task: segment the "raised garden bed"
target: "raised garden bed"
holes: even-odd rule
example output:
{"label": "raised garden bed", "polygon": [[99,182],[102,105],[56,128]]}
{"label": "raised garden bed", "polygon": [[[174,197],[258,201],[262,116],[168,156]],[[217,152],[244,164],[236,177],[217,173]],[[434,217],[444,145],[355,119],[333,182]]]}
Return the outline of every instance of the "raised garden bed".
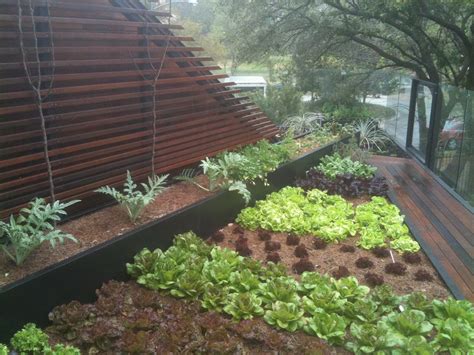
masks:
{"label": "raised garden bed", "polygon": [[[415,263],[407,263],[400,253],[393,252],[394,262],[400,262],[406,267],[406,271],[401,275],[390,274],[385,271],[386,266],[392,264],[392,260],[388,251],[383,257],[377,256],[375,252],[362,249],[356,246],[358,237],[351,237],[340,243],[317,243],[322,241],[310,235],[296,236],[298,245],[288,245],[288,233],[281,233],[269,232],[270,240],[279,244],[280,248],[275,251],[280,258],[280,262],[284,264],[293,276],[298,277],[300,273],[293,266],[302,259],[294,254],[299,246],[304,245],[308,254],[307,258],[315,267],[315,271],[322,274],[337,275],[340,267],[347,268],[349,272],[346,276],[355,276],[363,285],[374,286],[371,282],[373,277],[366,278],[368,273],[383,277],[383,283],[391,286],[395,292],[401,295],[417,291],[421,291],[431,298],[443,299],[449,297],[451,294],[423,251],[416,252],[420,259],[414,258]],[[242,235],[247,238],[252,257],[263,262],[267,261],[270,253],[265,250],[265,242],[260,239],[258,231],[245,230]],[[230,224],[221,230],[224,235],[223,241],[215,244],[235,250],[241,235],[234,232],[236,224]],[[416,275],[419,270],[423,270],[431,276],[432,280],[416,281]],[[374,265],[369,265],[359,262],[360,266],[356,265],[361,258],[366,258]],[[357,202],[361,202],[360,198]]]}
{"label": "raised garden bed", "polygon": [[[144,220],[151,221],[133,229],[133,225],[123,226],[116,236],[108,235],[108,240],[92,244],[92,248],[82,251],[67,258],[4,286],[0,291],[0,303],[4,311],[0,320],[0,334],[3,340],[7,339],[26,322],[34,322],[40,325],[47,324],[47,314],[54,306],[76,300],[83,302],[91,302],[95,297],[95,290],[108,280],[126,280],[127,276],[123,265],[144,247],[166,249],[171,245],[174,235],[191,229],[200,235],[207,235],[232,221],[244,206],[242,199],[235,193],[223,191],[154,220],[149,216]],[[334,145],[339,142],[332,142],[283,165],[268,176],[269,185],[258,184],[251,187],[253,199],[262,199],[270,192],[275,191],[289,184],[297,177],[303,177],[306,171],[324,156],[332,152]],[[96,230],[98,235],[109,230],[110,226],[116,224],[119,214],[115,215],[103,211],[98,214],[105,213],[106,221],[98,220],[103,222],[104,231]],[[97,222],[96,218],[86,216],[91,222]],[[83,228],[90,228],[86,222]]]}

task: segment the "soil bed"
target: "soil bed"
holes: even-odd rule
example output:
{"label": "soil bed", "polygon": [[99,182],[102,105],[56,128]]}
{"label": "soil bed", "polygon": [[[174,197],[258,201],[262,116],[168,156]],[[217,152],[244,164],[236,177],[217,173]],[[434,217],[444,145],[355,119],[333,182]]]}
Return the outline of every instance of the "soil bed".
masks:
{"label": "soil bed", "polygon": [[[394,251],[392,253],[395,261],[403,264],[406,268],[406,273],[401,276],[385,273],[385,266],[392,263],[391,257],[381,258],[376,257],[372,252],[357,247],[358,236],[349,238],[340,243],[328,243],[324,249],[316,249],[314,246],[315,236],[300,236],[300,245],[304,244],[308,253],[308,260],[313,263],[317,272],[331,275],[342,266],[346,267],[352,276],[356,277],[360,283],[370,286],[365,279],[366,273],[372,273],[383,277],[384,283],[389,284],[397,294],[403,295],[418,291],[422,292],[432,299],[444,299],[452,295],[423,251],[418,252],[422,261],[417,265],[406,263],[402,255]],[[298,276],[291,266],[302,259],[295,256],[296,245],[287,245],[287,233],[278,233],[270,232],[272,241],[279,242],[282,248],[276,251],[291,275]],[[252,252],[250,256],[261,261],[266,261],[268,253],[265,249],[265,241],[261,241],[257,231],[245,230],[244,236],[248,239],[248,246]],[[231,224],[221,230],[225,236],[223,241],[215,244],[235,250],[235,243],[240,235],[232,233],[236,224]],[[433,281],[416,281],[416,275],[419,270],[424,270],[433,277]],[[356,266],[356,261],[363,257],[368,258],[374,265],[363,269]],[[355,252],[344,252],[340,250],[343,245],[354,246]],[[363,198],[352,201],[358,204],[365,202]]]}
{"label": "soil bed", "polygon": [[[58,228],[71,234],[77,239],[78,243],[67,241],[63,244],[58,244],[54,250],[48,243],[44,243],[41,247],[34,251],[21,267],[17,267],[4,253],[0,254],[0,287],[20,279],[47,266],[51,265],[127,232],[149,222],[192,204],[213,194],[211,194],[189,183],[177,183],[168,187],[156,199],[153,203],[148,206],[136,224],[130,222],[126,213],[120,206],[116,205],[62,224]],[[200,176],[196,179],[201,183],[206,184],[206,176]]]}
{"label": "soil bed", "polygon": [[[31,254],[21,267],[17,267],[5,254],[0,253],[0,288],[40,270],[121,235],[140,226],[183,208],[206,198],[214,194],[205,191],[189,183],[180,182],[172,184],[161,193],[145,210],[143,214],[135,224],[130,222],[124,210],[117,205],[105,208],[98,211],[60,225],[59,229],[71,234],[77,239],[78,243],[66,240],[64,244],[58,244],[55,249],[51,248],[49,243],[45,243]],[[297,152],[293,159],[319,147],[321,144],[314,143]],[[208,184],[206,175],[197,176],[195,181],[204,186]]]}
{"label": "soil bed", "polygon": [[96,303],[83,305],[77,302],[57,307],[49,315],[54,324],[46,329],[53,342],[69,343],[80,348],[82,352],[89,354],[101,353],[106,354],[129,353],[152,354],[193,353],[266,354],[282,353],[321,354],[348,354],[344,349],[331,347],[318,338],[299,332],[291,333],[277,330],[267,324],[260,318],[236,322],[221,314],[203,311],[198,302],[177,299],[155,291],[145,289],[132,281],[125,283],[112,281],[105,284],[97,291],[98,299]]}

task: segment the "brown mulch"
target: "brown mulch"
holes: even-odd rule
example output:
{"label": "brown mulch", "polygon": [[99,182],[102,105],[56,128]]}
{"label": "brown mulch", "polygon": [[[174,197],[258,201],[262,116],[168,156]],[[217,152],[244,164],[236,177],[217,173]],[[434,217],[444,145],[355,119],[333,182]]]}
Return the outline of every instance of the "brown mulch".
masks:
{"label": "brown mulch", "polygon": [[[66,240],[64,244],[57,245],[55,249],[51,248],[49,243],[45,243],[28,257],[22,266],[18,267],[2,253],[0,257],[0,287],[8,284],[90,248],[98,245],[123,234],[142,225],[164,216],[210,196],[211,194],[189,183],[176,183],[165,189],[156,199],[153,203],[146,207],[145,211],[136,224],[130,222],[125,211],[118,205],[112,206],[60,225],[59,229],[71,234],[77,239],[78,243]],[[207,177],[200,176],[195,179],[200,183],[205,185]]]}
{"label": "brown mulch", "polygon": [[[324,274],[330,274],[335,271],[341,266],[347,267],[351,275],[356,277],[361,283],[367,285],[363,275],[369,272],[383,276],[384,282],[392,286],[395,292],[400,295],[408,294],[417,291],[421,291],[430,298],[444,299],[452,295],[423,251],[419,252],[422,262],[418,265],[406,264],[401,255],[394,251],[392,253],[396,262],[403,263],[407,268],[406,274],[402,276],[388,274],[383,270],[387,264],[392,263],[391,257],[382,259],[378,258],[372,253],[356,246],[357,237],[351,237],[340,243],[332,243],[327,245],[325,249],[318,250],[313,248],[314,236],[301,236],[300,243],[305,245],[309,255],[309,259],[315,266],[315,271]],[[281,257],[281,261],[287,268],[290,274],[299,277],[292,269],[292,265],[301,259],[294,255],[296,246],[290,246],[286,244],[287,233],[271,233],[272,240],[281,243],[281,249],[277,251]],[[252,252],[252,257],[262,261],[266,261],[267,253],[264,249],[265,243],[258,238],[257,232],[245,230],[245,236],[248,240],[248,245]],[[224,241],[219,243],[220,246],[235,249],[235,245],[238,235],[233,233],[236,224],[231,224],[221,230],[225,236]],[[361,257],[368,257],[375,266],[364,269],[357,268],[354,262]],[[433,277],[433,281],[415,281],[415,274],[420,269],[425,270]],[[355,246],[355,253],[345,253],[339,250],[343,244]]]}

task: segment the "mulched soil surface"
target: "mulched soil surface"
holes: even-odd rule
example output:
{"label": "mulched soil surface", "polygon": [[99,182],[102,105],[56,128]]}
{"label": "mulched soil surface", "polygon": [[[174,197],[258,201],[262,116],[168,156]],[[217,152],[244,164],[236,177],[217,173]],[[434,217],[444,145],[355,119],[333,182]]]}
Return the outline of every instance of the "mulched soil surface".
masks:
{"label": "mulched soil surface", "polygon": [[[99,211],[60,225],[59,229],[71,234],[77,239],[78,243],[66,240],[64,244],[58,244],[54,250],[48,243],[44,243],[40,248],[33,252],[21,267],[16,266],[1,252],[0,257],[0,287],[12,282],[83,251],[121,235],[143,224],[150,222],[205,198],[211,194],[189,183],[176,183],[165,189],[156,199],[153,203],[148,206],[136,224],[130,222],[125,211],[117,205],[103,209]],[[206,184],[206,176],[198,176],[197,181],[202,184]]]}
{"label": "mulched soil surface", "polygon": [[[340,266],[344,266],[348,268],[351,275],[356,277],[363,284],[368,285],[363,276],[369,272],[382,276],[385,283],[391,285],[396,293],[403,295],[419,290],[431,298],[445,299],[451,295],[449,291],[425,254],[421,250],[419,253],[422,260],[420,264],[416,265],[407,264],[399,253],[392,252],[396,262],[400,262],[406,266],[406,274],[402,276],[387,274],[384,270],[386,265],[392,263],[391,257],[382,259],[376,257],[369,251],[364,250],[356,246],[357,236],[349,238],[338,244],[330,242],[325,249],[317,250],[313,248],[314,236],[301,236],[300,244],[305,245],[309,255],[308,259],[315,265],[315,272],[331,274],[337,271]],[[292,269],[292,265],[300,260],[295,254],[295,246],[286,245],[287,233],[271,233],[273,241],[281,243],[281,249],[277,251],[283,263],[292,275],[299,277]],[[265,243],[260,240],[257,232],[246,230],[245,235],[248,240],[248,245],[252,252],[252,257],[265,262],[268,254],[265,250]],[[220,246],[235,249],[235,242],[238,236],[232,233],[236,225],[230,225],[222,229],[225,236],[224,242],[216,243]],[[424,270],[433,277],[433,281],[416,281],[415,276],[419,269]],[[364,256],[373,262],[373,267],[365,268],[358,268],[354,262]],[[339,251],[342,244],[356,247],[353,253]]]}
{"label": "mulched soil surface", "polygon": [[300,331],[293,333],[278,330],[268,325],[260,318],[235,322],[225,315],[201,310],[199,302],[177,299],[155,291],[148,290],[132,281],[125,283],[113,281],[105,284],[97,291],[98,299],[95,303],[83,305],[76,301],[55,308],[50,314],[53,325],[45,329],[53,343],[66,343],[79,347],[84,354],[120,354],[124,353],[145,354],[201,354],[205,353],[224,354],[349,354],[345,350],[331,347],[321,340]]}

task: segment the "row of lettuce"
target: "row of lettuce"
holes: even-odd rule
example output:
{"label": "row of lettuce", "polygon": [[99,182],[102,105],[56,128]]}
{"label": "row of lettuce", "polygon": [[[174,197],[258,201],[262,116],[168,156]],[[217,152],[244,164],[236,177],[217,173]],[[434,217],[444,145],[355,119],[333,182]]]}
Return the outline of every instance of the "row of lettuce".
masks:
{"label": "row of lettuce", "polygon": [[204,309],[228,314],[237,321],[261,316],[270,325],[291,332],[299,330],[326,340],[331,344],[344,346],[354,353],[428,354],[445,351],[454,354],[468,354],[474,351],[474,307],[469,301],[444,300],[429,300],[420,292],[397,297],[387,285],[371,289],[358,283],[356,278],[350,277],[337,280],[314,272],[304,272],[299,282],[289,275],[282,265],[269,262],[265,265],[254,259],[243,257],[228,249],[208,245],[195,235],[191,232],[176,236],[174,245],[165,252],[158,249],[152,252],[146,249],[136,256],[133,264],[127,264],[128,273],[140,284],[155,291],[166,292],[178,298],[198,300]]}
{"label": "row of lettuce", "polygon": [[240,224],[250,230],[264,229],[276,232],[286,232],[301,235],[309,235],[317,236],[327,242],[339,242],[351,236],[359,235],[358,246],[364,249],[372,249],[376,247],[389,247],[400,252],[416,252],[421,248],[411,236],[408,228],[404,223],[404,217],[396,206],[387,201],[384,197],[374,196],[370,202],[361,204],[354,208],[352,204],[339,195],[330,195],[322,190],[314,189],[306,192],[300,187],[286,187],[267,196],[265,200],[257,201],[255,207],[249,207],[241,211],[236,220]]}

